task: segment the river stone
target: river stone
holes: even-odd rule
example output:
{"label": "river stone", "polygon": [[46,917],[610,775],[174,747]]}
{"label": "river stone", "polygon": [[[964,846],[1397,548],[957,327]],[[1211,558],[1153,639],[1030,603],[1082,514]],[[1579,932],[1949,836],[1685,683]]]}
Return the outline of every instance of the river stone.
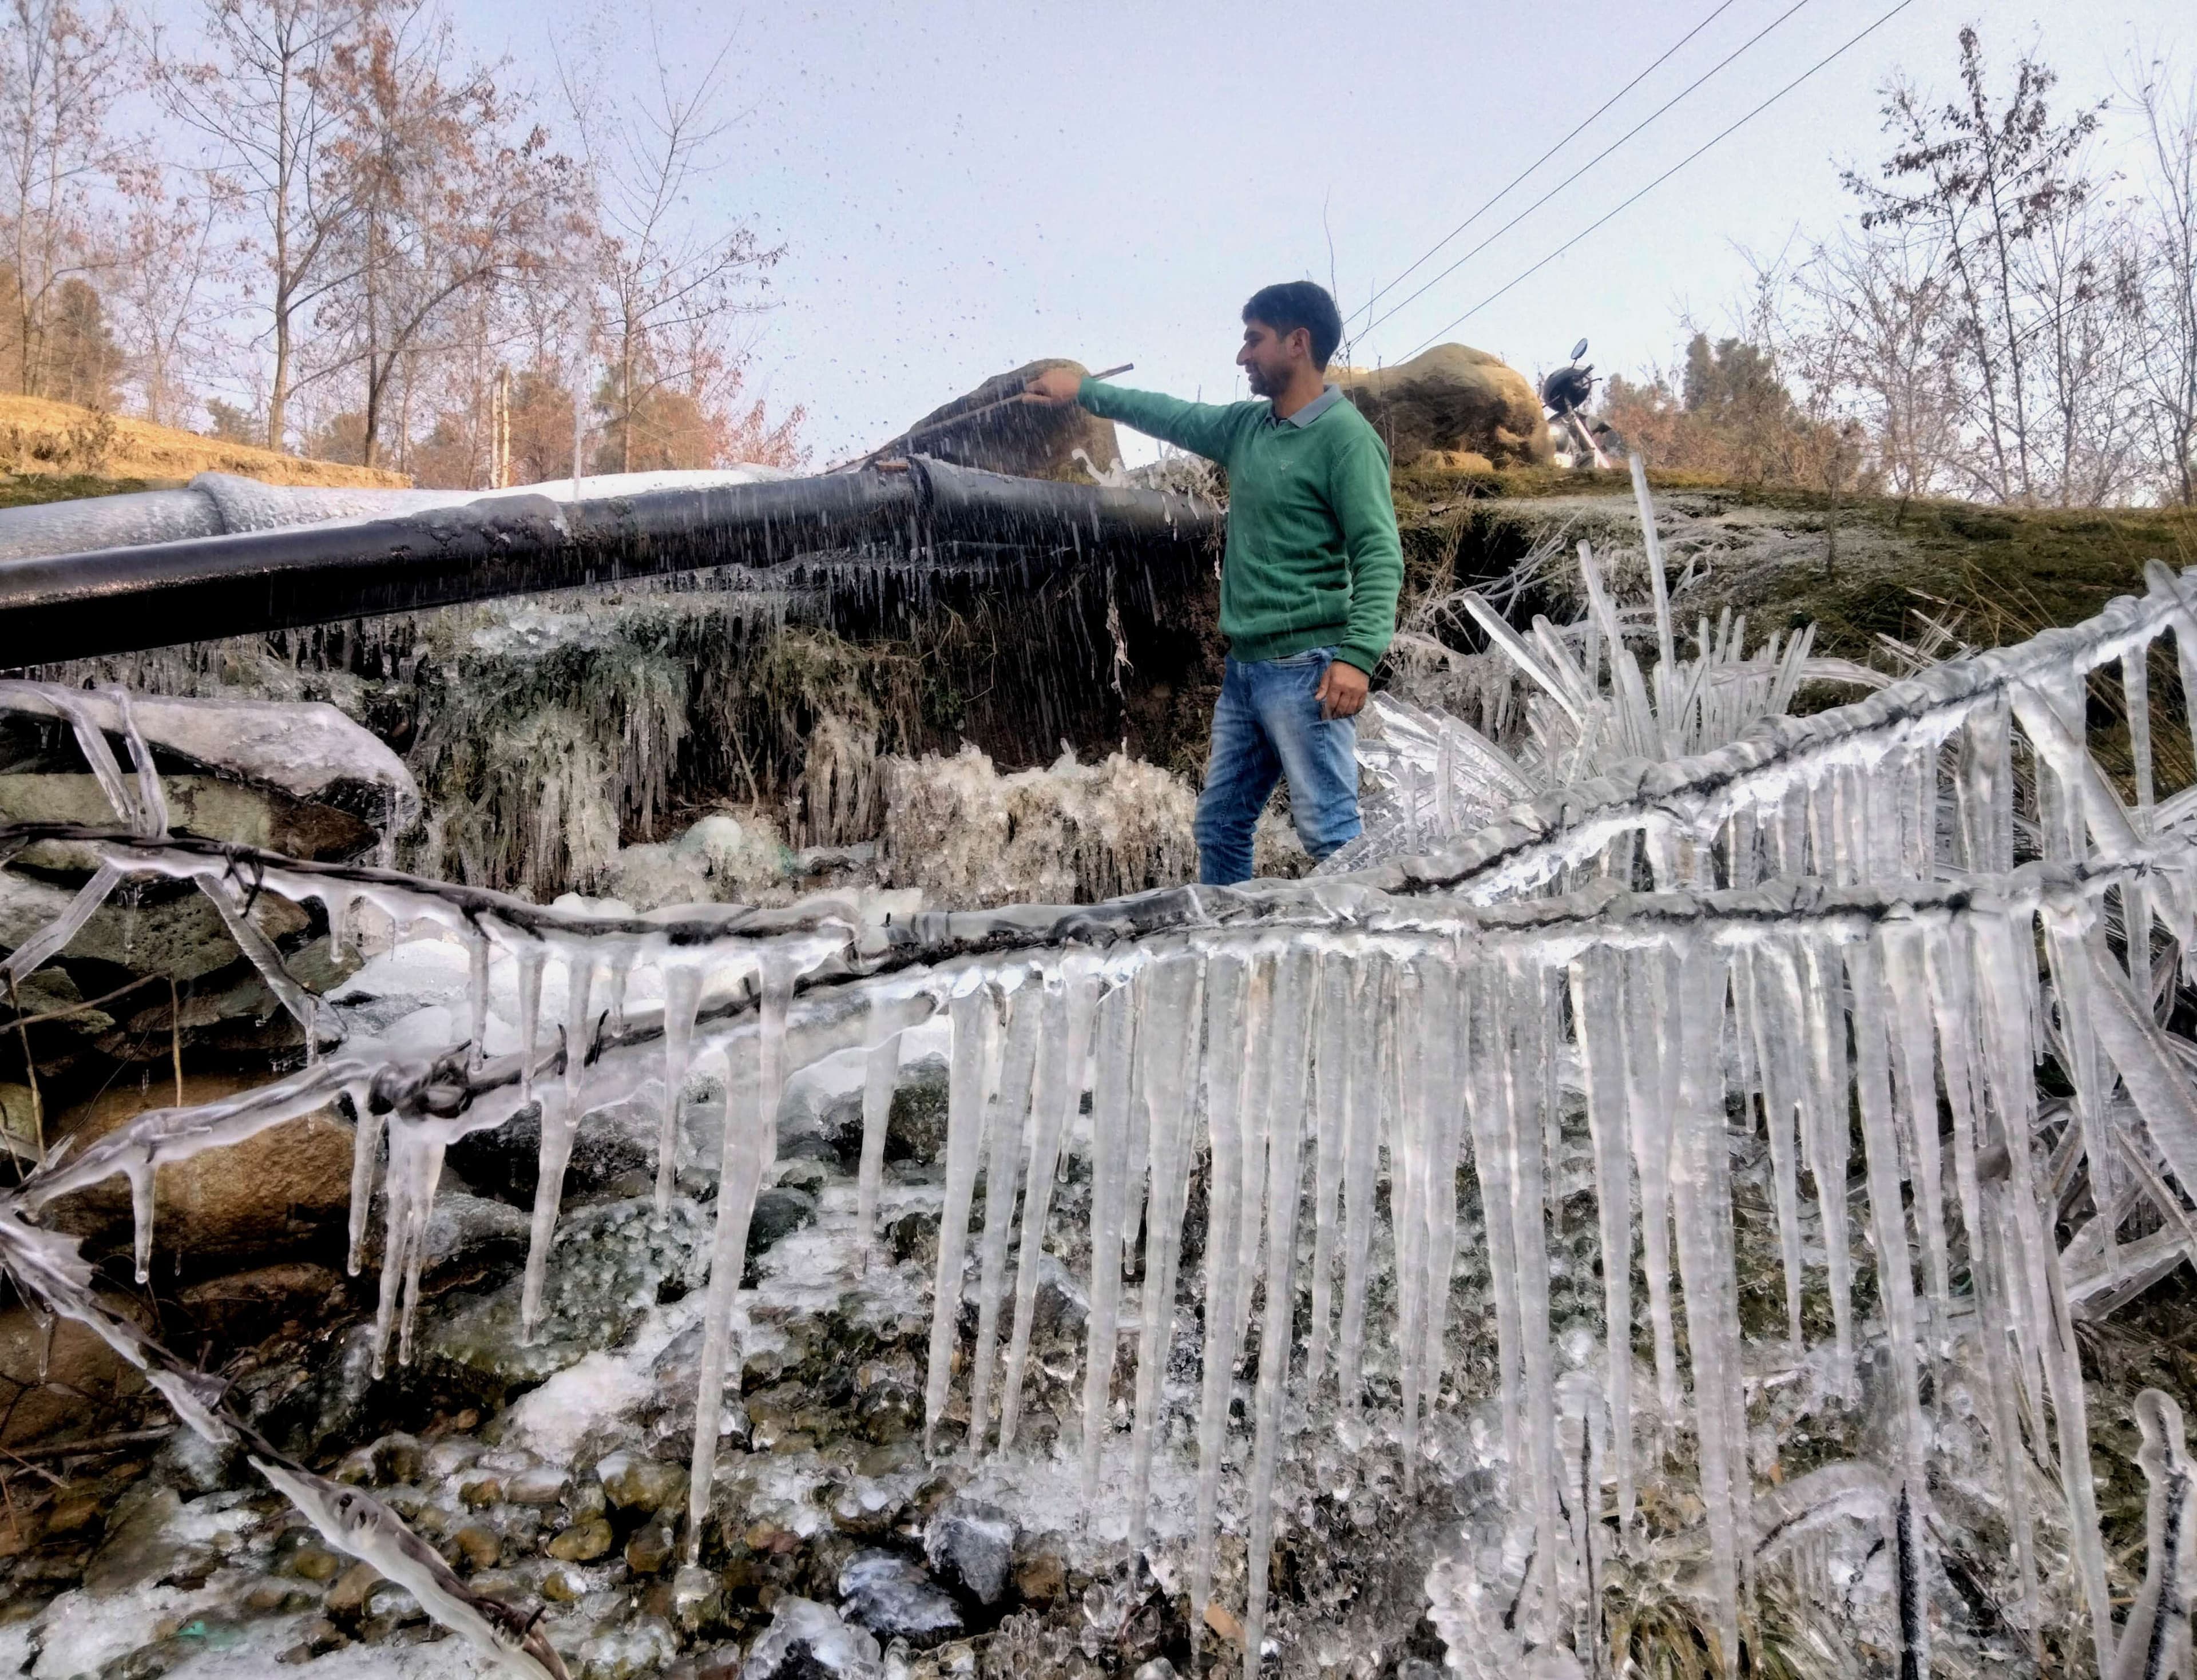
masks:
{"label": "river stone", "polygon": [[1330,368],[1328,376],[1365,415],[1389,447],[1394,462],[1403,466],[1434,450],[1477,454],[1496,467],[1546,464],[1553,459],[1553,449],[1538,393],[1525,376],[1488,353],[1457,344],[1444,344],[1402,363],[1377,369]]}
{"label": "river stone", "polygon": [[764,1253],[791,1232],[814,1222],[817,1216],[817,1200],[801,1190],[780,1185],[758,1195],[751,1219],[749,1248],[751,1256]]}
{"label": "river stone", "polygon": [[791,1594],[777,1600],[769,1625],[751,1649],[740,1680],[817,1680],[817,1677],[832,1677],[834,1680],[881,1680],[884,1671],[879,1642],[866,1631],[847,1625],[832,1607]]}
{"label": "river stone", "polygon": [[584,1562],[597,1560],[611,1551],[615,1538],[608,1521],[596,1515],[578,1521],[554,1537],[545,1549],[548,1555],[563,1561]]}
{"label": "river stone", "polygon": [[942,1055],[933,1054],[902,1069],[890,1110],[885,1151],[886,1160],[929,1163],[942,1159],[947,1125],[948,1063]]}
{"label": "river stone", "polygon": [[[161,1166],[156,1170],[154,1243],[164,1259],[179,1250],[201,1272],[255,1259],[293,1259],[299,1250],[347,1228],[353,1145],[352,1128],[330,1106],[275,1126],[230,1145]],[[90,1254],[128,1248],[132,1239],[133,1222],[127,1183],[118,1178],[59,1199],[49,1217],[54,1227],[84,1238]],[[164,1074],[144,1086],[112,1087],[49,1124],[49,1137],[68,1136],[78,1154],[147,1110],[175,1104],[174,1081]],[[194,1107],[235,1097],[268,1078],[197,1072],[183,1079],[183,1103]]]}
{"label": "river stone", "polygon": [[84,1570],[84,1589],[96,1596],[112,1596],[158,1579],[178,1561],[185,1545],[171,1529],[182,1515],[182,1498],[173,1488],[142,1483],[125,1493],[116,1505],[101,1545]]}
{"label": "river stone", "polygon": [[622,1451],[609,1454],[598,1463],[597,1474],[609,1503],[618,1509],[654,1511],[681,1503],[690,1481],[687,1469]]}
{"label": "river stone", "polygon": [[646,1523],[629,1538],[623,1554],[627,1565],[637,1573],[653,1574],[662,1570],[672,1555],[674,1546],[673,1536],[669,1527],[660,1520]]}
{"label": "river stone", "polygon": [[512,1504],[532,1507],[546,1506],[560,1503],[570,1480],[565,1470],[555,1466],[540,1466],[524,1469],[510,1478],[505,1485],[504,1498]]}
{"label": "river stone", "polygon": [[963,1620],[953,1599],[912,1562],[890,1551],[869,1550],[858,1553],[842,1567],[838,1579],[842,1616],[885,1640],[904,1638],[919,1649],[962,1631]]}
{"label": "river stone", "polygon": [[[143,1376],[93,1332],[72,1319],[58,1318],[43,1325],[20,1305],[0,1312],[0,1378],[5,1378],[12,1400],[0,1429],[0,1445],[20,1446],[53,1438],[96,1435],[121,1423],[123,1409],[146,1389]],[[142,1318],[136,1303],[126,1298],[101,1294],[103,1304],[129,1318]]]}
{"label": "river stone", "polygon": [[1017,1530],[1015,1522],[999,1507],[977,1501],[955,1498],[932,1516],[925,1530],[925,1552],[933,1573],[988,1608],[997,1603],[1006,1591]]}

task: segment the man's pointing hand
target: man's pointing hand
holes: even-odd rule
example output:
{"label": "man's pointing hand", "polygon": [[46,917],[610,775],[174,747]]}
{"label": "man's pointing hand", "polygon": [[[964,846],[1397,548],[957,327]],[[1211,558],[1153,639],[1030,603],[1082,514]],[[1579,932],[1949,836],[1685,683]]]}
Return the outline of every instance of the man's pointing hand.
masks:
{"label": "man's pointing hand", "polygon": [[1082,375],[1073,368],[1056,368],[1045,370],[1027,380],[1022,400],[1046,406],[1059,407],[1074,403],[1078,399]]}

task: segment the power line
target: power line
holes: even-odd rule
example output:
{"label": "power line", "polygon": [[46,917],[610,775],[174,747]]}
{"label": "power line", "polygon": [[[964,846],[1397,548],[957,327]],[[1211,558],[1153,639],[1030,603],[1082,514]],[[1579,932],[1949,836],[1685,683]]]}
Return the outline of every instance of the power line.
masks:
{"label": "power line", "polygon": [[1371,310],[1378,301],[1456,238],[1609,110],[1625,96],[1737,1],[1722,0],[1719,5],[1656,59],[1628,81],[1593,112],[1428,250],[1351,313],[1350,320]]}
{"label": "power line", "polygon": [[1414,347],[1403,359],[1406,360],[1432,345],[1443,336],[1570,250],[1576,244],[1596,231],[1852,48],[1915,2],[1898,0],[1887,11],[1800,74],[1558,247]]}
{"label": "power line", "polygon": [[1808,0],[1795,0],[1788,9],[1654,112],[1570,174],[1441,271],[1368,324],[1358,336],[1370,333],[1441,282],[1524,219],[1607,159],[1690,94],[1722,71],[1808,3]]}

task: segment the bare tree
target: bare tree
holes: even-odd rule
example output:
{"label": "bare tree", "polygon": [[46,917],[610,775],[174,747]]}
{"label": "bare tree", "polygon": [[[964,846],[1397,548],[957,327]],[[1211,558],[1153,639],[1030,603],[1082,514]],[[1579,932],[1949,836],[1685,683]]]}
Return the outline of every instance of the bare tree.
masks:
{"label": "bare tree", "polygon": [[201,137],[254,224],[255,308],[265,316],[273,353],[265,407],[267,443],[286,448],[289,402],[298,375],[299,328],[316,301],[345,276],[334,262],[359,212],[362,183],[356,171],[337,167],[346,113],[333,92],[339,52],[383,16],[384,0],[204,0],[203,40],[185,54],[155,32],[151,43],[155,88],[168,114]]}
{"label": "bare tree", "polygon": [[230,218],[219,200],[219,182],[203,181],[177,189],[159,168],[149,166],[125,171],[119,184],[125,209],[120,227],[109,234],[113,253],[106,265],[106,295],[124,356],[125,374],[146,418],[159,425],[183,426],[194,405],[193,374],[203,376],[225,350],[220,330],[225,304],[220,290],[239,255],[223,229]]}
{"label": "bare tree", "polygon": [[652,30],[656,74],[651,99],[605,111],[577,90],[568,71],[565,86],[594,171],[600,229],[596,263],[598,310],[610,368],[599,402],[606,416],[608,465],[631,472],[644,451],[648,409],[667,394],[693,396],[745,359],[726,339],[732,323],[765,307],[759,293],[783,247],[765,247],[751,224],[711,228],[693,220],[689,202],[696,190],[722,167],[720,150],[738,119],[719,115],[729,40],[687,88],[681,89]]}
{"label": "bare tree", "polygon": [[[1988,90],[1980,38],[1972,27],[1959,34],[1962,97],[1933,108],[1913,84],[1898,81],[1887,91],[1884,125],[1897,143],[1875,180],[1848,171],[1846,183],[1867,204],[1862,227],[1906,229],[1933,237],[1945,261],[1971,412],[1967,418],[1980,446],[1970,470],[1971,486],[2002,501],[2035,501],[2042,490],[2031,411],[2038,397],[2038,363],[2052,345],[2037,341],[2043,314],[2026,261],[2039,240],[2064,229],[2091,194],[2080,169],[2080,154],[2098,124],[2096,110],[2083,111],[2064,124],[2054,121],[2046,98],[2056,79],[2051,69],[2026,55],[2016,66],[2013,90],[2001,104]],[[2062,287],[2055,300],[2063,311],[2080,297],[2079,258],[2062,250],[2043,268]]]}
{"label": "bare tree", "polygon": [[464,304],[536,267],[548,252],[583,232],[575,166],[552,150],[544,128],[521,125],[519,102],[498,89],[494,69],[476,67],[450,77],[458,47],[447,24],[412,16],[394,25],[380,20],[337,52],[335,82],[346,129],[332,149],[334,168],[352,182],[357,213],[341,238],[343,280],[328,293],[316,319],[332,333],[324,360],[356,369],[363,386],[364,462],[378,463],[393,390],[416,391],[439,332],[463,324]]}
{"label": "bare tree", "polygon": [[0,11],[0,223],[4,223],[9,337],[15,388],[31,395],[53,394],[56,383],[67,383],[67,347],[55,340],[74,337],[63,316],[80,317],[88,305],[80,291],[97,258],[92,194],[117,169],[121,152],[108,130],[112,107],[126,86],[125,36],[113,16],[88,14],[67,0],[8,0]]}
{"label": "bare tree", "polygon": [[2148,451],[2165,495],[2185,507],[2197,505],[2197,78],[2177,77],[2172,62],[2162,56],[2133,67],[2131,101],[2142,119],[2148,154],[2145,173],[2144,272],[2150,335],[2140,375],[2141,413],[2149,437]]}

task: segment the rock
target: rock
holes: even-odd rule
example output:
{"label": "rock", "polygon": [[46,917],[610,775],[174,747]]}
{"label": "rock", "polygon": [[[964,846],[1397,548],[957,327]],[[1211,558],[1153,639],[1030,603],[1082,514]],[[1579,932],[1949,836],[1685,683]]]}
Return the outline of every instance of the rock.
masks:
{"label": "rock", "polygon": [[382,1485],[409,1484],[418,1479],[425,1462],[424,1448],[416,1436],[400,1431],[385,1434],[372,1445],[371,1452],[376,1480]]}
{"label": "rock", "polygon": [[109,1521],[103,1542],[84,1569],[84,1588],[95,1596],[112,1596],[159,1578],[176,1563],[185,1547],[171,1529],[182,1515],[182,1500],[171,1487],[141,1483],[121,1497]]}
{"label": "rock", "polygon": [[843,1617],[886,1640],[903,1637],[919,1649],[962,1631],[964,1623],[954,1600],[915,1565],[891,1551],[872,1550],[858,1553],[843,1566],[838,1579]]}
{"label": "rock", "polygon": [[326,1610],[336,1614],[356,1614],[362,1609],[368,1594],[384,1579],[372,1565],[362,1561],[352,1564],[331,1586],[323,1601]]}
{"label": "rock", "polygon": [[1164,1657],[1156,1657],[1140,1666],[1135,1670],[1133,1680],[1178,1680],[1178,1671],[1171,1662]]}
{"label": "rock", "polygon": [[565,1471],[555,1466],[541,1466],[525,1469],[511,1477],[505,1485],[503,1497],[508,1503],[532,1507],[559,1503],[570,1482]]}
{"label": "rock", "polygon": [[624,1550],[624,1557],[629,1567],[637,1573],[655,1574],[670,1561],[674,1548],[673,1536],[669,1526],[660,1521],[646,1523],[629,1538]]}
{"label": "rock", "polygon": [[1013,1578],[1017,1596],[1027,1603],[1049,1604],[1062,1596],[1066,1589],[1066,1570],[1064,1560],[1058,1555],[1046,1550],[1027,1558],[1016,1567]]}
{"label": "rock", "polygon": [[584,1518],[559,1532],[545,1548],[548,1555],[560,1561],[582,1562],[595,1561],[611,1551],[615,1539],[608,1521],[600,1516]]}
{"label": "rock", "polygon": [[1075,361],[1046,357],[987,379],[973,390],[930,412],[878,452],[893,455],[919,453],[953,463],[1015,476],[1089,482],[1093,474],[1119,466],[1121,454],[1114,425],[1073,404],[1058,408],[1013,401],[1034,375],[1055,368],[1089,372]]}
{"label": "rock", "polygon": [[861,1629],[848,1627],[833,1608],[790,1594],[776,1601],[770,1624],[751,1648],[741,1672],[741,1680],[816,1680],[821,1676],[838,1680],[884,1680],[882,1652],[877,1640]]}
{"label": "rock", "polygon": [[1017,1531],[1014,1521],[1000,1508],[977,1501],[955,1498],[933,1515],[926,1527],[924,1549],[933,1573],[987,1608],[999,1602],[1006,1590]]}
{"label": "rock", "polygon": [[585,1579],[576,1568],[559,1567],[550,1570],[543,1576],[540,1590],[543,1598],[552,1602],[565,1603],[576,1602],[584,1596],[588,1587]]}
{"label": "rock", "polygon": [[[11,1399],[0,1445],[20,1446],[54,1438],[96,1435],[121,1424],[125,1407],[147,1389],[142,1375],[91,1331],[72,1319],[58,1318],[43,1325],[26,1309],[17,1306],[0,1312],[0,1376]],[[132,1302],[102,1295],[102,1301],[127,1318],[141,1317]]]}
{"label": "rock", "polygon": [[[173,774],[162,777],[172,832],[240,843],[307,859],[350,859],[374,844],[374,830],[357,814],[317,801],[303,800],[273,788],[213,776]],[[55,821],[110,826],[116,821],[112,808],[90,773],[0,773],[0,821]],[[27,854],[24,861],[39,866],[52,866],[45,858]]]}
{"label": "rock", "polygon": [[889,1114],[886,1148],[887,1162],[906,1161],[928,1164],[942,1159],[946,1133],[948,1069],[945,1057],[934,1054],[902,1068]]}
{"label": "rock", "polygon": [[[180,1300],[200,1333],[229,1346],[249,1346],[289,1322],[309,1324],[322,1321],[327,1309],[344,1294],[345,1279],[328,1267],[302,1261],[287,1261],[231,1273],[189,1286],[181,1292]],[[156,1214],[156,1241],[160,1234],[161,1219]]]}
{"label": "rock", "polygon": [[[421,1240],[423,1272],[429,1277],[456,1268],[478,1268],[496,1261],[522,1256],[531,1236],[529,1215],[513,1205],[452,1187],[446,1180],[438,1191]],[[368,1268],[379,1268],[385,1231],[379,1216],[370,1225],[363,1260]]]}
{"label": "rock", "polygon": [[1375,370],[1332,368],[1328,375],[1370,420],[1388,443],[1394,463],[1406,466],[1431,451],[1468,451],[1499,467],[1549,463],[1554,453],[1539,396],[1525,376],[1486,352],[1452,343],[1435,346],[1408,362]]}
{"label": "rock", "polygon": [[682,1504],[689,1480],[688,1472],[682,1467],[655,1461],[624,1451],[607,1455],[597,1465],[597,1475],[607,1500],[615,1508],[652,1512]]}
{"label": "rock", "polygon": [[484,1523],[472,1522],[461,1526],[451,1538],[452,1543],[474,1571],[493,1568],[501,1561],[501,1542],[496,1531]]}
{"label": "rock", "polygon": [[152,1474],[191,1495],[204,1495],[244,1484],[250,1474],[241,1463],[241,1449],[234,1443],[224,1445],[211,1442],[189,1428],[178,1428],[154,1457]]}
{"label": "rock", "polygon": [[672,1583],[671,1602],[673,1619],[687,1633],[694,1633],[719,1619],[723,1608],[723,1586],[718,1573],[694,1564],[680,1567]]}
{"label": "rock", "polygon": [[302,1579],[321,1582],[330,1582],[345,1569],[346,1564],[344,1556],[320,1544],[309,1542],[290,1555],[283,1562],[287,1572]]}
{"label": "rock", "polygon": [[[242,959],[212,901],[194,887],[151,889],[140,904],[123,903],[119,894],[93,914],[67,947],[70,958],[96,959],[137,974],[161,974],[182,981],[207,976]],[[75,895],[73,889],[10,870],[0,871],[0,947],[13,949],[61,915]],[[305,931],[310,922],[302,907],[271,892],[262,892],[254,901],[250,918],[269,939],[280,941]]]}
{"label": "rock", "polygon": [[461,1503],[470,1509],[484,1509],[502,1502],[506,1492],[504,1483],[494,1474],[479,1474],[461,1480],[459,1486],[459,1498]]}
{"label": "rock", "polygon": [[[347,1228],[353,1144],[352,1129],[329,1108],[283,1122],[228,1146],[157,1168],[154,1242],[163,1255],[181,1251],[201,1271],[216,1269],[206,1263],[279,1256],[286,1260],[316,1240]],[[58,1229],[86,1238],[89,1252],[127,1248],[133,1237],[127,1183],[117,1179],[60,1199],[49,1219]],[[144,1089],[113,1087],[61,1117],[53,1134],[69,1136],[78,1153],[145,1110],[174,1104],[172,1080],[160,1076]],[[215,1074],[185,1075],[183,1102],[194,1107],[236,1096],[268,1078]]]}
{"label": "rock", "polygon": [[657,1677],[677,1655],[677,1637],[670,1626],[659,1617],[642,1616],[623,1625],[599,1631],[581,1644],[575,1671],[585,1680],[641,1680],[641,1677]]}
{"label": "rock", "polygon": [[[615,1104],[589,1111],[576,1133],[564,1190],[567,1200],[589,1195],[633,1171],[653,1173],[658,1110],[642,1115],[630,1105]],[[531,1205],[536,1184],[541,1132],[539,1112],[530,1108],[499,1126],[461,1138],[451,1144],[445,1156],[450,1167],[477,1190],[519,1205]],[[519,1235],[523,1243],[527,1231],[522,1214]]]}
{"label": "rock", "polygon": [[751,1257],[764,1253],[792,1231],[815,1221],[818,1205],[814,1196],[782,1184],[761,1193],[756,1198],[750,1225],[749,1250]]}

